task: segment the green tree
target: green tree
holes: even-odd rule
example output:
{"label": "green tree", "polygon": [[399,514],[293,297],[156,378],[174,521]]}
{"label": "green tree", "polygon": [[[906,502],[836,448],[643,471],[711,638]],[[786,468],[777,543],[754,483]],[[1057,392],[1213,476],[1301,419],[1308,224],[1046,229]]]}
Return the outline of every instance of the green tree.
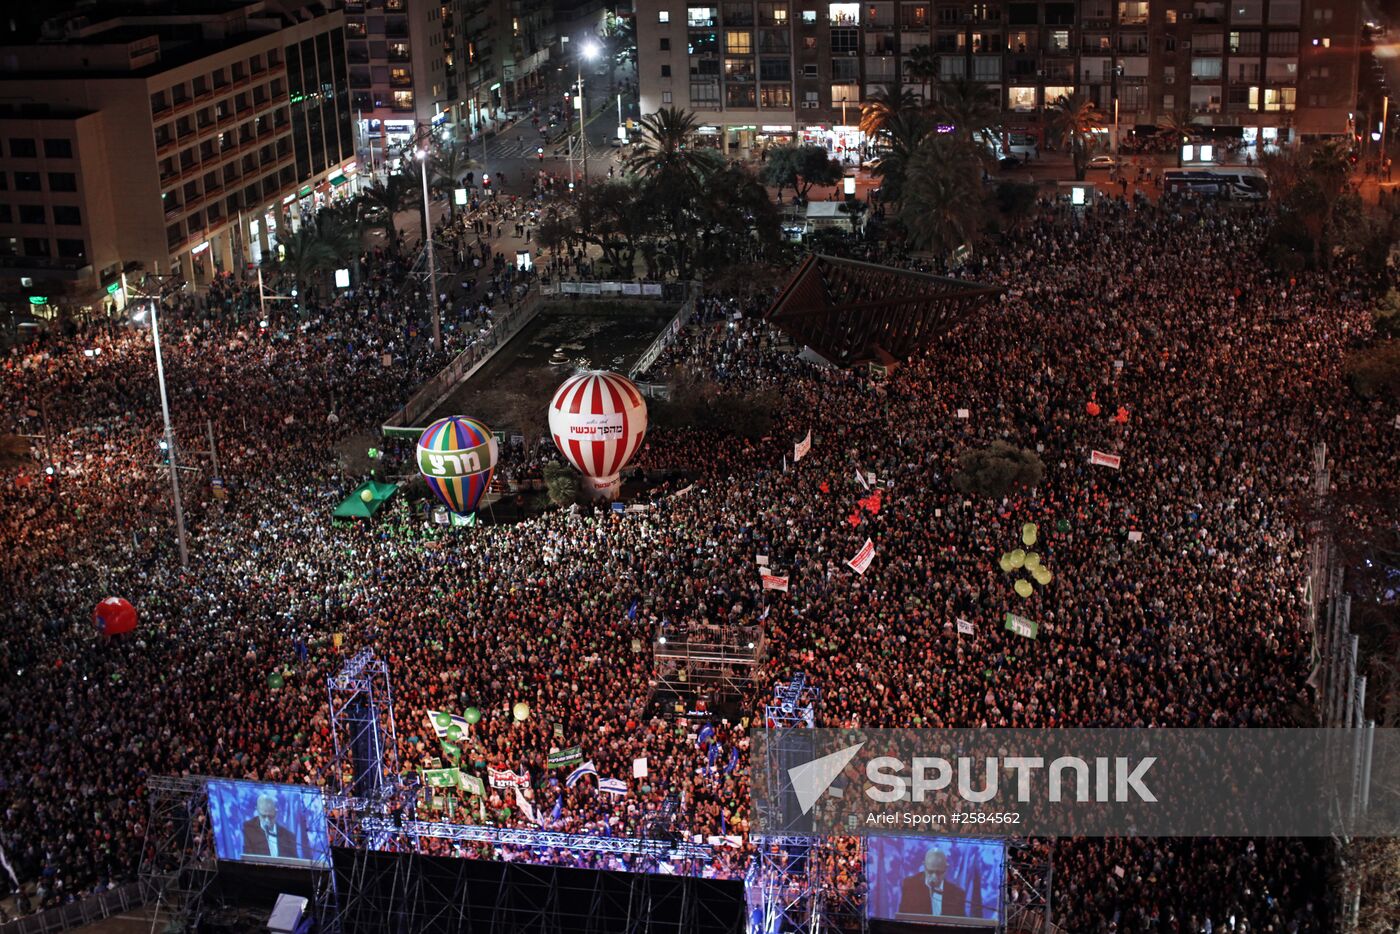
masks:
{"label": "green tree", "polygon": [[925,44],[914,47],[904,58],[904,64],[907,78],[919,84],[922,90],[922,98],[926,103],[929,99],[929,92],[931,83],[936,80],[938,71],[937,57],[929,45]]}
{"label": "green tree", "polygon": [[327,271],[335,268],[336,259],[334,250],[319,234],[314,223],[304,223],[299,229],[280,242],[282,254],[279,268],[282,273],[295,282],[301,294],[312,295],[319,291],[321,281]]}
{"label": "green tree", "polygon": [[1050,128],[1055,138],[1070,149],[1076,180],[1083,181],[1086,175],[1089,156],[1096,144],[1097,134],[1104,126],[1104,116],[1086,95],[1077,92],[1068,96],[1061,96],[1052,105],[1049,115]]}
{"label": "green tree", "polygon": [[829,186],[839,183],[845,174],[841,164],[830,157],[824,147],[813,145],[804,145],[796,148],[793,160],[795,179],[794,189],[799,198],[805,199],[812,188],[816,186]]}
{"label": "green tree", "polygon": [[949,80],[939,80],[934,87],[935,95],[932,110],[939,122],[953,126],[953,133],[967,142],[984,142],[993,134],[1000,117],[1000,107],[995,95],[983,84],[963,78]]}
{"label": "green tree", "polygon": [[749,251],[757,257],[773,250],[781,241],[781,224],[777,209],[754,174],[744,166],[730,163],[706,176],[697,200],[695,213],[699,232],[699,262],[707,271],[725,268]]}
{"label": "green tree", "polygon": [[905,229],[908,244],[912,249],[928,251],[938,255],[948,255],[961,246],[975,244],[981,237],[985,220],[984,198],[980,181],[982,166],[975,146],[948,135],[933,134],[926,137],[910,159],[906,170],[899,202],[899,218]]}
{"label": "green tree", "polygon": [[1379,340],[1371,346],[1350,352],[1342,365],[1353,390],[1364,399],[1385,399],[1393,404],[1400,396],[1400,339]]}
{"label": "green tree", "polygon": [[8,470],[23,466],[28,466],[34,463],[29,439],[16,434],[0,434],[0,471]]}
{"label": "green tree", "polygon": [[796,192],[797,176],[795,157],[798,146],[790,144],[786,144],[770,148],[766,151],[762,167],[759,173],[760,180],[765,184],[775,186],[780,200],[785,188],[793,188]]}
{"label": "green tree", "polygon": [[1183,165],[1182,152],[1182,145],[1196,139],[1199,134],[1199,128],[1192,122],[1188,113],[1183,110],[1179,110],[1163,117],[1158,122],[1158,128],[1170,135],[1176,160],[1178,166]]}
{"label": "green tree", "polygon": [[907,89],[898,89],[886,90],[882,89],[874,94],[861,107],[858,127],[869,138],[877,138],[892,115],[917,108],[917,101],[912,92]]}
{"label": "green tree", "polygon": [[651,178],[663,178],[673,182],[688,184],[697,183],[703,175],[723,161],[717,152],[690,145],[698,125],[694,114],[674,107],[665,107],[639,120],[640,133],[627,164],[629,171]]}
{"label": "green tree", "polygon": [[558,461],[551,461],[543,467],[543,475],[548,496],[551,502],[562,508],[576,503],[579,497],[580,485],[578,473]]}
{"label": "green tree", "polygon": [[429,181],[430,188],[435,192],[446,196],[449,208],[449,217],[455,220],[455,190],[459,188],[466,173],[477,164],[469,157],[467,145],[456,141],[452,141],[438,147],[431,157]]}
{"label": "green tree", "polygon": [[873,172],[882,179],[882,200],[888,203],[898,202],[902,195],[907,168],[912,157],[923,141],[932,131],[933,125],[929,117],[920,112],[910,111],[894,115],[885,125],[885,149],[880,164]]}
{"label": "green tree", "polygon": [[1393,338],[1400,338],[1400,293],[1392,286],[1377,303],[1372,312],[1374,329],[1378,336]]}
{"label": "green tree", "polygon": [[383,180],[377,180],[361,192],[361,197],[368,209],[367,213],[374,226],[383,231],[390,250],[397,251],[398,243],[396,223],[398,215],[409,208],[421,197],[418,193],[419,180],[401,173],[396,173]]}
{"label": "green tree", "polygon": [[1044,465],[1040,457],[1033,451],[1018,448],[999,440],[986,447],[965,450],[959,457],[959,465],[954,477],[954,485],[961,493],[998,499],[1014,493],[1027,491],[1038,485],[1044,475]]}
{"label": "green tree", "polygon": [[1036,186],[1029,183],[1009,181],[1002,181],[995,186],[995,202],[999,213],[1007,227],[1015,228],[1031,215],[1036,205],[1038,194]]}

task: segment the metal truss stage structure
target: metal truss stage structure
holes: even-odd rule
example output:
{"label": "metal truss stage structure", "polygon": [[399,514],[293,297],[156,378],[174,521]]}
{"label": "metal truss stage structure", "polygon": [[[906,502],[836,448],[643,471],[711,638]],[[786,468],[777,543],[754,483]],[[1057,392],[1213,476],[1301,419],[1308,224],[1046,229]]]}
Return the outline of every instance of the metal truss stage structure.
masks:
{"label": "metal truss stage structure", "polygon": [[[868,929],[864,888],[848,871],[867,862],[863,837],[818,837],[808,817],[798,818],[779,834],[752,838],[756,851],[744,882],[702,878],[714,855],[710,847],[691,841],[673,797],[642,817],[640,837],[611,837],[417,819],[420,784],[399,771],[388,666],[365,649],[328,680],[333,755],[325,773],[323,797],[333,868],[292,873],[280,869],[228,863],[222,882],[213,844],[206,776],[152,777],[147,780],[150,815],[140,871],[141,882],[171,920],[170,930],[196,930],[206,914],[206,895],[272,899],[276,892],[301,887],[312,896],[319,931],[334,934],[465,934],[473,932],[624,932],[628,934],[814,934],[831,930],[863,934]],[[764,726],[775,733],[777,754],[752,767],[768,769],[769,788],[789,787],[779,776],[811,758],[820,690],[799,672],[776,686],[764,710]],[[1011,840],[1003,889],[1005,932],[1052,932],[1049,852]]]}
{"label": "metal truss stage structure", "polygon": [[678,876],[471,859],[415,853],[395,854],[361,849],[334,853],[335,888],[357,894],[336,919],[336,930],[344,934],[595,934],[737,934],[744,930],[743,883]]}
{"label": "metal truss stage structure", "polygon": [[756,626],[703,627],[690,629],[670,627],[658,632],[653,641],[653,673],[658,690],[672,693],[679,697],[706,697],[720,704],[727,702],[740,704],[750,691],[754,671],[762,660],[765,646],[762,627]]}
{"label": "metal truss stage structure", "polygon": [[816,254],[807,257],[767,311],[764,318],[787,333],[797,344],[808,346],[835,365],[846,366],[879,359],[883,353],[896,360],[904,360],[927,347],[1003,291],[992,286],[898,268]]}

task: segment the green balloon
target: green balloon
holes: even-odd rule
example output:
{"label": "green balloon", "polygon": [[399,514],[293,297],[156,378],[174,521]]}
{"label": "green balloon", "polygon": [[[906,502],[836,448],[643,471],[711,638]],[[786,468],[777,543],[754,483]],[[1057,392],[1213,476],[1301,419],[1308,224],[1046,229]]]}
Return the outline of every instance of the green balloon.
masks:
{"label": "green balloon", "polygon": [[444,712],[440,712],[433,717],[435,726],[444,730],[451,726],[452,722],[450,714]]}
{"label": "green balloon", "polygon": [[454,724],[449,726],[445,734],[448,740],[455,742],[464,734],[462,730],[458,725]]}
{"label": "green balloon", "polygon": [[482,716],[481,711],[475,707],[468,707],[464,714],[464,719],[470,724],[474,725],[480,721]]}
{"label": "green balloon", "polygon": [[1057,520],[1057,531],[1061,533],[1066,533],[1070,531],[1071,526],[1068,520],[1064,519]]}
{"label": "green balloon", "polygon": [[267,684],[270,689],[277,690],[281,689],[284,685],[285,681],[283,675],[279,672],[274,671],[267,677]]}

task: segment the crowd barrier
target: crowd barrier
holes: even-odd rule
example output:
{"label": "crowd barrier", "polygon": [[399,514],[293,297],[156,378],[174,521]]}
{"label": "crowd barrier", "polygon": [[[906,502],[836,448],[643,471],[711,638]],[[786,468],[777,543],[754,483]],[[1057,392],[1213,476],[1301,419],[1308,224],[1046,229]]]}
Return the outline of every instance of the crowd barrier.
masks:
{"label": "crowd barrier", "polygon": [[81,925],[94,923],[141,906],[147,901],[140,882],[132,882],[105,892],[89,896],[71,903],[25,916],[0,925],[0,934],[45,934],[68,930]]}
{"label": "crowd barrier", "polygon": [[466,349],[436,375],[423,384],[405,405],[391,415],[382,426],[383,433],[389,435],[402,432],[408,429],[426,427],[419,422],[430,413],[454,387],[469,377],[498,350],[512,339],[539,311],[542,302],[541,291],[532,289],[518,307],[497,316],[493,327],[483,340]]}

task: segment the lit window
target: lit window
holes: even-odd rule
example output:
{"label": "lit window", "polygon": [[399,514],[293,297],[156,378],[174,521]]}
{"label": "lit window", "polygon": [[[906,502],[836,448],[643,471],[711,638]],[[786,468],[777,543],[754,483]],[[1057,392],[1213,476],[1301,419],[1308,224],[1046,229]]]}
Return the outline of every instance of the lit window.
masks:
{"label": "lit window", "polygon": [[658,12],[658,22],[662,24],[669,24],[669,11],[662,10]]}

